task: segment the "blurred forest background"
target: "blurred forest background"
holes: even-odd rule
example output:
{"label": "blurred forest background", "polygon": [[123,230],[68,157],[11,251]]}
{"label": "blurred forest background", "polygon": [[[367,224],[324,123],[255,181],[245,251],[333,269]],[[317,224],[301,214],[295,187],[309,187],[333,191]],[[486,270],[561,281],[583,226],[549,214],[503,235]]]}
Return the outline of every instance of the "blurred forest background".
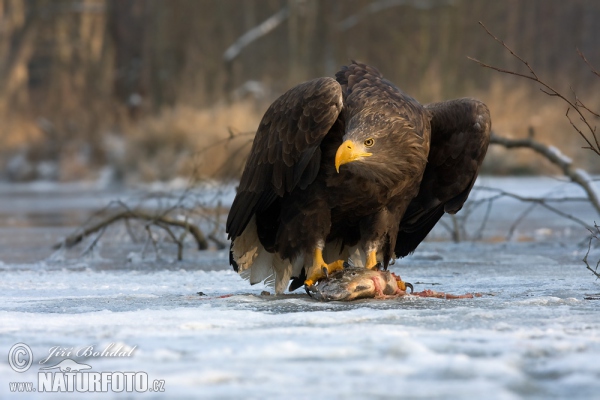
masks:
{"label": "blurred forest background", "polygon": [[[233,133],[254,131],[269,103],[291,86],[314,77],[331,76],[352,58],[376,66],[387,78],[423,103],[467,96],[480,98],[490,106],[494,132],[507,137],[525,137],[533,130],[538,140],[557,146],[591,172],[600,172],[600,166],[565,119],[565,104],[542,93],[532,83],[485,69],[467,59],[467,55],[497,66],[519,70],[523,68],[479,27],[479,20],[531,64],[543,79],[567,94],[572,88],[590,109],[600,110],[598,81],[575,52],[578,47],[595,67],[600,67],[600,2],[593,0],[531,0],[527,1],[441,0],[167,0],[0,0],[0,179],[15,181],[43,179],[64,181],[102,179],[128,182],[169,180],[178,176],[227,177],[237,174],[250,136],[246,134],[206,151],[200,151]],[[486,164],[487,174],[553,173],[552,167],[528,153],[491,148]]]}

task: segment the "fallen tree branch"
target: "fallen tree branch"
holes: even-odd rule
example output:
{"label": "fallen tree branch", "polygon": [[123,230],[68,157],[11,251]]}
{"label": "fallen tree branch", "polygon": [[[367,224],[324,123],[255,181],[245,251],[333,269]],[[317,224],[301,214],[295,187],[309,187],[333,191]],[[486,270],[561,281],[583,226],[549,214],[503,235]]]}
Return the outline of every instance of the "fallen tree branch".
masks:
{"label": "fallen tree branch", "polygon": [[[68,236],[61,242],[54,245],[54,248],[57,249],[63,246],[70,248],[82,241],[85,237],[98,231],[120,220],[136,219],[146,221],[151,225],[155,225],[165,229],[165,227],[176,227],[184,229],[188,231],[196,241],[199,250],[204,250],[208,248],[208,244],[202,232],[196,225],[183,221],[178,220],[162,215],[157,215],[138,210],[126,210],[116,213],[80,231]],[[179,242],[175,239],[176,243]]]}
{"label": "fallen tree branch", "polygon": [[[473,187],[473,193],[484,191],[492,194],[489,196],[468,201],[462,209],[460,214],[452,215],[452,227],[442,219],[439,223],[450,233],[453,241],[457,242],[463,240],[481,240],[483,236],[483,231],[488,220],[494,202],[502,198],[508,197],[526,203],[531,203],[515,220],[510,227],[505,240],[510,240],[517,228],[536,206],[541,206],[561,217],[568,219],[589,230],[591,227],[582,220],[552,205],[552,203],[575,202],[589,202],[589,199],[584,197],[544,197],[550,196],[551,192],[541,197],[531,197],[523,196],[496,188],[477,185]],[[466,226],[467,221],[477,208],[484,204],[487,205],[484,215],[479,227],[472,236],[467,234]]]}
{"label": "fallen tree branch", "polygon": [[[555,213],[556,214],[573,221],[587,229],[591,229],[591,226],[584,221],[570,214],[566,213],[555,207],[549,204],[547,199],[540,198],[536,198],[521,196],[517,194],[505,191],[500,189],[481,186],[475,187],[479,190],[483,190],[492,192],[502,196],[513,198],[522,202],[539,204],[541,206]],[[520,216],[518,220],[524,218]]]}
{"label": "fallen tree branch", "polygon": [[591,204],[600,216],[600,197],[593,187],[593,181],[584,170],[575,168],[571,159],[567,157],[555,147],[546,145],[539,142],[530,137],[523,139],[511,139],[499,136],[492,132],[490,144],[497,144],[509,149],[514,148],[529,148],[541,155],[560,168],[565,176],[569,177],[571,181],[579,185],[585,192]]}

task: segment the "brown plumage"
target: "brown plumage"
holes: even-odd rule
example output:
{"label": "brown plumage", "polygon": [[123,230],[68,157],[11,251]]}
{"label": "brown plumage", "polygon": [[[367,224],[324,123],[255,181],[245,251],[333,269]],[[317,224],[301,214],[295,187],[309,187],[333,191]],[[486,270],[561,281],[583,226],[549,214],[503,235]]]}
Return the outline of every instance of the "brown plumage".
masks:
{"label": "brown plumage", "polygon": [[267,110],[260,124],[227,221],[227,231],[232,241],[230,260],[235,270],[254,283],[267,280],[280,294],[292,278],[291,290],[320,278],[323,267],[331,271],[350,258],[355,265],[372,268],[377,261],[386,267],[391,259],[412,252],[444,213],[459,211],[470,192],[487,148],[491,124],[488,108],[478,100],[462,99],[423,106],[390,83],[373,67],[354,62],[336,73],[336,78],[319,78],[298,85],[281,96]]}

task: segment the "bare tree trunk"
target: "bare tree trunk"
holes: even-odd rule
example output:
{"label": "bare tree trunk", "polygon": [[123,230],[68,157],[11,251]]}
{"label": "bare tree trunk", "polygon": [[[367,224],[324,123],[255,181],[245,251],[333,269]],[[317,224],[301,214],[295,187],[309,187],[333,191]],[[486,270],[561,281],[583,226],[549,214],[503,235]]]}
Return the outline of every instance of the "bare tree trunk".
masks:
{"label": "bare tree trunk", "polygon": [[[144,67],[148,68],[144,55],[144,33],[147,2],[140,0],[123,1],[119,0],[108,0],[107,20],[108,28],[115,56],[114,61],[115,73],[113,83],[114,95],[122,105],[130,103],[132,99],[140,100],[147,95],[148,91],[144,84],[143,75]],[[135,104],[130,104],[132,118],[138,117],[139,109]]]}
{"label": "bare tree trunk", "polygon": [[13,1],[14,11],[6,16],[9,21],[6,23],[14,29],[10,48],[5,62],[0,75],[1,80],[0,85],[0,112],[4,113],[8,111],[8,105],[12,103],[12,108],[15,104],[23,109],[27,103],[27,87],[28,73],[27,64],[33,54],[38,25],[36,23],[34,13],[26,9],[25,1]]}

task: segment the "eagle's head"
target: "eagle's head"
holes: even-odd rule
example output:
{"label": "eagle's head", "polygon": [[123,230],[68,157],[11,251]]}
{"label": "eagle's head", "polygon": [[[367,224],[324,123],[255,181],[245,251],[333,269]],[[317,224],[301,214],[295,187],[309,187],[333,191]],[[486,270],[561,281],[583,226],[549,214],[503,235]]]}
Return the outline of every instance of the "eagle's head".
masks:
{"label": "eagle's head", "polygon": [[343,143],[338,147],[335,157],[335,167],[338,174],[341,167],[347,164],[348,172],[381,181],[394,181],[407,174],[413,169],[423,171],[417,166],[426,162],[429,145],[429,126],[425,127],[428,133],[423,132],[424,124],[416,124],[412,121],[401,117],[397,115],[393,116],[376,113],[366,116],[356,116],[351,120],[343,137]]}

